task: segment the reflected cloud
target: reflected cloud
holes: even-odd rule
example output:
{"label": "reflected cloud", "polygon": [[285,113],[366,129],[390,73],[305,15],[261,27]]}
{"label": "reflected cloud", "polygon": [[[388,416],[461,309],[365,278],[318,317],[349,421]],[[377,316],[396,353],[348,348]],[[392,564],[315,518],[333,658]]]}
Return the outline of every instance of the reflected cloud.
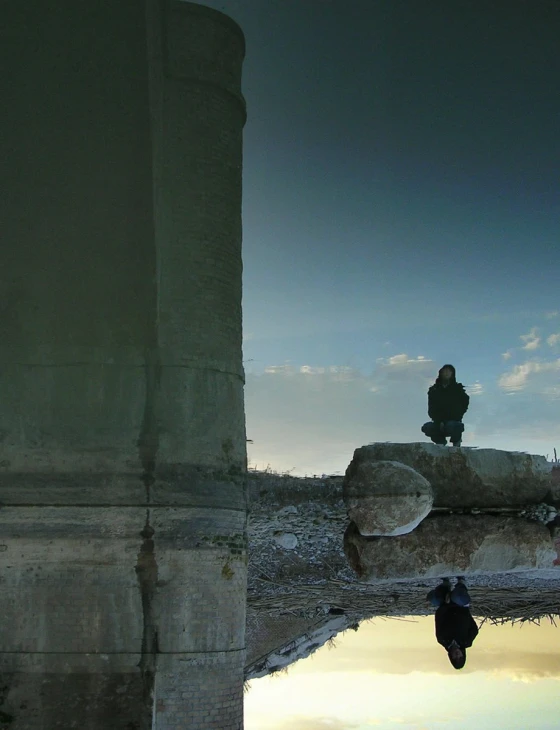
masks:
{"label": "reflected cloud", "polygon": [[521,348],[524,350],[529,350],[531,351],[539,348],[540,342],[540,338],[537,334],[537,328],[533,327],[529,333],[525,335],[521,335],[520,338],[526,344]]}
{"label": "reflected cloud", "polygon": [[[334,652],[322,647],[311,657],[298,662],[285,675],[254,681],[248,694],[248,709],[252,719],[245,725],[252,730],[342,730],[347,728],[392,727],[413,730],[488,727],[547,730],[557,726],[560,671],[560,647],[557,652],[559,629],[551,623],[523,626],[482,624],[479,640],[469,651],[467,665],[459,674],[450,666],[443,648],[434,643],[434,616],[408,616],[402,621],[375,620],[363,622],[358,632],[343,632]],[[280,709],[275,718],[266,712],[275,702]],[[533,712],[536,706],[542,711],[537,720]],[[507,697],[507,712],[504,711],[504,697]]]}
{"label": "reflected cloud", "polygon": [[533,392],[543,392],[543,388],[549,387],[549,383],[543,381],[542,377],[537,380],[533,377],[531,383],[529,383],[529,377],[537,375],[546,375],[550,373],[556,373],[560,368],[560,358],[554,361],[530,361],[514,366],[509,372],[502,374],[498,380],[499,387],[506,391],[518,391],[522,389],[526,389],[530,385]]}
{"label": "reflected cloud", "polygon": [[[498,678],[504,678],[529,683],[546,678],[560,681],[560,652],[546,654],[539,652],[520,651],[506,646],[503,651],[489,651],[475,645],[467,650],[468,660],[460,674],[473,674],[479,672],[486,672]],[[455,671],[449,662],[444,650],[437,646],[432,652],[420,647],[406,650],[404,662],[402,647],[377,649],[374,657],[371,651],[360,651],[355,647],[351,657],[341,658],[338,667],[333,667],[332,671],[343,671],[349,673],[369,672],[373,674],[394,675],[409,675],[415,673],[442,675],[453,675]]]}
{"label": "reflected cloud", "polygon": [[[274,726],[274,730],[354,730],[360,727],[360,724],[346,721],[332,717],[318,717],[310,718],[302,716],[294,715],[287,718],[279,724]],[[380,721],[368,722],[369,725],[379,725]]]}
{"label": "reflected cloud", "polygon": [[410,381],[419,379],[432,382],[435,378],[434,369],[437,369],[433,361],[420,355],[415,358],[410,358],[406,353],[402,353],[388,358],[379,358],[376,360],[377,366],[374,376],[381,379],[386,378],[392,380]]}
{"label": "reflected cloud", "polygon": [[[426,440],[419,428],[427,419],[427,391],[437,375],[439,364],[425,355],[412,356],[403,352],[377,359],[369,375],[349,366],[283,363],[268,365],[262,374],[247,374],[245,397],[249,444],[249,457],[252,467],[294,470],[296,474],[322,474],[345,470],[356,447],[377,441],[413,442]],[[477,380],[465,386],[472,400],[465,419],[464,445],[485,446],[481,441],[485,436],[497,436],[503,439],[522,431],[523,441],[540,438],[547,443],[560,435],[558,413],[560,358],[553,360],[536,359],[514,364],[497,376],[494,382],[484,383]],[[457,380],[462,380],[460,367]]]}
{"label": "reflected cloud", "polygon": [[248,431],[248,438],[253,440],[249,453],[250,462],[259,469],[271,464],[275,469],[294,469],[301,474],[313,474],[319,468],[322,473],[331,473],[347,466],[357,445],[379,440],[423,440],[420,427],[427,419],[427,389],[434,382],[438,368],[435,362],[421,355],[413,357],[401,353],[387,358],[380,358],[369,376],[349,367],[304,365],[297,367],[289,363],[268,366],[262,375],[248,374],[246,383],[245,396]]}

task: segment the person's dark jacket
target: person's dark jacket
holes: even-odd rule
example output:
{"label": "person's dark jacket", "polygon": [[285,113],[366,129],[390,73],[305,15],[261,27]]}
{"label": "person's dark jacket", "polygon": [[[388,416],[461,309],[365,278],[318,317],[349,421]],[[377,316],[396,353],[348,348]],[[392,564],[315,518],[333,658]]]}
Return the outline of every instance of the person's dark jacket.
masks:
{"label": "person's dark jacket", "polygon": [[469,608],[462,607],[452,603],[444,603],[436,610],[435,617],[435,630],[438,643],[447,649],[454,639],[463,650],[470,648],[478,633],[478,627],[471,614]]}
{"label": "person's dark jacket", "polygon": [[[433,385],[428,389],[428,416],[436,423],[453,420],[460,421],[463,417],[468,408],[470,399],[464,388],[463,384],[456,381],[455,376],[455,367],[449,364],[444,366],[439,370],[438,377]],[[451,368],[454,374],[445,388],[443,385],[441,377],[442,370],[446,367]]]}

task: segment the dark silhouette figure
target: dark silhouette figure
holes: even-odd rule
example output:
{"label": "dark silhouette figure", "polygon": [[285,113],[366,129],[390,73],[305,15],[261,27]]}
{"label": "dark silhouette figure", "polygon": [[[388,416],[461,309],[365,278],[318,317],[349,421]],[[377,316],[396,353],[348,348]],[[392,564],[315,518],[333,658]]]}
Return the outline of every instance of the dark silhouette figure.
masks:
{"label": "dark silhouette figure", "polygon": [[464,425],[461,420],[468,408],[470,399],[464,388],[463,384],[456,381],[456,374],[454,366],[446,363],[439,371],[436,381],[428,390],[428,415],[432,420],[424,424],[421,429],[435,444],[447,445],[447,437],[450,437],[453,446],[460,446]]}
{"label": "dark silhouette figure", "polygon": [[470,612],[470,597],[463,577],[458,577],[456,585],[452,590],[450,580],[446,578],[433,590],[428,593],[427,598],[431,605],[437,608],[435,615],[435,631],[437,641],[446,649],[450,662],[455,669],[462,669],[466,662],[467,648],[471,647],[478,633],[479,629]]}

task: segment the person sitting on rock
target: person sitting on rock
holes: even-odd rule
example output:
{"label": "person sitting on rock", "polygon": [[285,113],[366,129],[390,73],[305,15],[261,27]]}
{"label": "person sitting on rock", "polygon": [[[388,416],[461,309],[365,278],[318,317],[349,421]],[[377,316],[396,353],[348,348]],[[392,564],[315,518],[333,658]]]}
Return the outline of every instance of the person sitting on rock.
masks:
{"label": "person sitting on rock", "polygon": [[431,605],[437,608],[435,615],[435,631],[437,642],[446,649],[450,661],[453,667],[458,670],[464,667],[466,662],[467,648],[471,647],[478,633],[479,629],[470,612],[470,598],[463,576],[457,578],[457,585],[452,589],[448,578],[443,579],[442,583],[428,593],[427,598]]}
{"label": "person sitting on rock", "polygon": [[446,363],[439,371],[436,381],[428,390],[428,415],[432,420],[424,424],[421,429],[435,444],[447,445],[447,437],[451,438],[452,444],[457,447],[461,445],[461,436],[464,430],[462,419],[468,408],[470,399],[462,384],[456,381],[456,372],[454,366]]}

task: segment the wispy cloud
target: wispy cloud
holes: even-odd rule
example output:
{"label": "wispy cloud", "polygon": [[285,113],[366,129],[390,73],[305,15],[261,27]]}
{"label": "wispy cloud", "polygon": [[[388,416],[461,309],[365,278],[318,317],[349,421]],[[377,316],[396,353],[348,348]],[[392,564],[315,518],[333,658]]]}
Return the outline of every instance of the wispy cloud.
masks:
{"label": "wispy cloud", "polygon": [[[282,721],[279,725],[275,726],[275,730],[293,730],[297,728],[297,730],[354,730],[360,727],[360,724],[350,722],[334,717],[327,717],[329,716],[311,718],[299,715],[294,715]],[[379,724],[377,721],[375,724]]]}
{"label": "wispy cloud", "polygon": [[[317,474],[343,472],[351,460],[355,448],[371,442],[410,442],[427,440],[420,429],[427,420],[427,391],[437,375],[439,364],[425,355],[411,355],[402,352],[377,359],[369,375],[349,366],[287,363],[268,366],[263,374],[248,374],[245,388],[248,437],[254,442],[248,446],[251,466],[292,471],[297,474]],[[497,438],[502,443],[514,438],[516,445],[509,447],[519,450],[519,439],[525,444],[532,440],[545,442],[542,453],[548,453],[560,435],[560,414],[558,409],[560,360],[533,359],[511,365],[489,382],[476,381],[465,385],[472,401],[465,417],[464,444],[482,447],[491,445],[487,438]]]}
{"label": "wispy cloud", "polygon": [[524,335],[521,335],[520,338],[525,344],[521,349],[531,351],[538,349],[540,342],[540,338],[537,333],[537,328],[533,327],[529,333]]}
{"label": "wispy cloud", "polygon": [[249,449],[250,462],[258,468],[271,467],[289,470],[293,468],[299,473],[315,473],[320,463],[320,473],[331,473],[346,468],[356,447],[374,441],[425,439],[419,428],[427,419],[427,388],[434,382],[439,367],[423,355],[411,357],[404,353],[379,359],[370,375],[348,367],[285,364],[268,366],[262,375],[248,375],[245,391],[248,437],[254,442]]}
{"label": "wispy cloud", "polygon": [[527,388],[531,383],[534,390],[542,392],[542,388],[550,383],[543,382],[541,377],[538,382],[529,383],[531,376],[554,373],[560,369],[560,358],[559,360],[542,362],[536,361],[529,361],[515,366],[508,372],[501,375],[498,381],[499,387],[506,391],[516,391]]}
{"label": "wispy cloud", "polygon": [[560,345],[560,333],[554,333],[547,337],[547,343],[550,347],[554,347],[558,345]]}
{"label": "wispy cloud", "polygon": [[545,317],[548,319],[552,319],[556,317],[560,316],[560,311],[558,310],[552,310],[554,311],[549,311],[545,313]]}
{"label": "wispy cloud", "polygon": [[[343,672],[358,675],[362,672],[368,672],[373,674],[408,675],[415,672],[431,675],[453,675],[454,671],[450,665],[445,652],[432,638],[433,623],[422,624],[425,631],[426,645],[407,646],[406,651],[400,645],[399,640],[395,638],[395,646],[377,646],[374,656],[368,643],[362,648],[354,646],[352,652],[341,652],[336,666],[327,665],[321,670],[326,674],[332,672]],[[552,650],[547,653],[541,651],[519,650],[513,645],[506,646],[502,649],[485,647],[484,633],[486,629],[484,625],[480,630],[480,635],[467,654],[467,662],[461,674],[472,674],[478,672],[484,672],[496,677],[512,679],[516,681],[533,682],[546,678],[560,681],[560,655]],[[314,668],[310,666],[308,671],[313,672]]]}

